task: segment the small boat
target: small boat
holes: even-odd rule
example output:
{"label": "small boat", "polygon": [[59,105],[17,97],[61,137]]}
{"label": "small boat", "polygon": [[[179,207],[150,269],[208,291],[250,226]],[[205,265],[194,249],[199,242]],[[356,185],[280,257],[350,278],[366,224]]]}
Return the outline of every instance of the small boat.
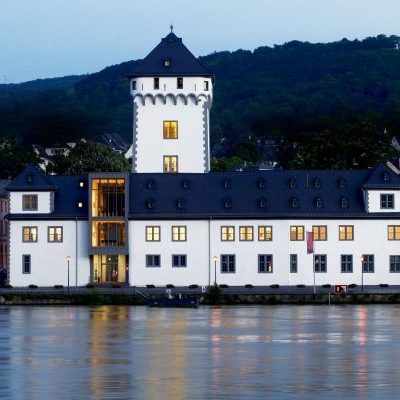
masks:
{"label": "small boat", "polygon": [[197,308],[199,304],[199,300],[195,298],[175,297],[161,297],[157,298],[151,298],[147,300],[147,305],[151,307],[161,307],[182,308]]}

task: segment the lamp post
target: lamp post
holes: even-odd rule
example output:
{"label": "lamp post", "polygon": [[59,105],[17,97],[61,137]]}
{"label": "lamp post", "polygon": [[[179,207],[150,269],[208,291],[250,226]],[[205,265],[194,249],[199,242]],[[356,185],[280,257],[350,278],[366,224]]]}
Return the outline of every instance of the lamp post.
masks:
{"label": "lamp post", "polygon": [[215,271],[214,278],[214,286],[218,285],[217,284],[217,266],[218,256],[214,256],[213,258],[214,264],[214,273]]}
{"label": "lamp post", "polygon": [[70,263],[71,257],[69,256],[66,257],[67,263],[67,269],[68,273],[67,278],[67,289],[68,287],[67,291],[69,296],[70,282]]}
{"label": "lamp post", "polygon": [[360,258],[361,264],[361,292],[363,296],[364,293],[364,284],[363,280],[364,268],[364,258],[363,254]]}

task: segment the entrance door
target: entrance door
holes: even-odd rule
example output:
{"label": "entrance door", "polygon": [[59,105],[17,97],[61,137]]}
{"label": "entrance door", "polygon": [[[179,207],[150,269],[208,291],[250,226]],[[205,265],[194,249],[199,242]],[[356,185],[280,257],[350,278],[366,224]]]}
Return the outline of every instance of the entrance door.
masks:
{"label": "entrance door", "polygon": [[103,276],[104,281],[102,282],[118,282],[118,256],[116,255],[109,255],[104,257],[104,261],[102,264],[102,269],[105,273]]}
{"label": "entrance door", "polygon": [[93,262],[93,282],[98,283],[111,283],[126,282],[126,272],[125,263],[126,255],[94,255]]}

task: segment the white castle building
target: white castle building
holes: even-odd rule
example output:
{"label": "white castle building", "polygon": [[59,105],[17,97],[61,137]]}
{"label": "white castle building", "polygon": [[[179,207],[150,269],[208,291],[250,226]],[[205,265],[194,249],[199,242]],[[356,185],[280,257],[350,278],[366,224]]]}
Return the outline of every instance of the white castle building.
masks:
{"label": "white castle building", "polygon": [[[10,202],[9,225],[10,232],[9,283],[14,286],[36,285],[41,286],[67,285],[67,261],[70,268],[70,284],[77,285],[115,283],[139,286],[172,284],[176,286],[221,284],[265,286],[270,285],[328,284],[400,285],[400,170],[392,163],[382,164],[372,170],[332,171],[281,170],[217,173],[210,172],[209,147],[209,114],[212,102],[213,77],[187,49],[172,31],[146,58],[139,62],[130,76],[130,88],[133,99],[133,170],[131,174],[115,173],[96,173],[80,176],[46,176],[34,166],[29,166],[8,186]],[[313,232],[314,253],[307,254],[306,232]]]}

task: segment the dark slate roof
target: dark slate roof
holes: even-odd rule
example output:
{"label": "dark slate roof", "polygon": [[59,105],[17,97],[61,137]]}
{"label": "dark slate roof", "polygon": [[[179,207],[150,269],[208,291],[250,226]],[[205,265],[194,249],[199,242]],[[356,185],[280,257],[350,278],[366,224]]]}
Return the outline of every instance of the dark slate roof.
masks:
{"label": "dark slate roof", "polygon": [[400,189],[400,177],[399,160],[393,160],[385,164],[381,164],[377,166],[374,170],[372,170],[371,174],[364,184],[363,187],[367,189]]}
{"label": "dark slate roof", "polygon": [[[182,42],[182,39],[177,37],[172,31],[164,38],[160,42],[143,60],[139,61],[131,72],[129,77],[146,76],[201,76],[214,77],[202,64],[185,46]],[[170,61],[170,66],[165,66],[164,63],[166,59]]]}
{"label": "dark slate roof", "polygon": [[8,185],[6,189],[10,191],[44,191],[55,190],[56,186],[50,182],[49,177],[44,175],[42,171],[39,168],[32,164],[31,164],[23,171]]}
{"label": "dark slate roof", "polygon": [[7,187],[11,182],[10,180],[6,179],[0,179],[0,198],[7,198],[8,196]]}
{"label": "dark slate roof", "polygon": [[[130,218],[158,218],[213,217],[266,218],[357,217],[366,216],[361,187],[370,174],[370,170],[330,171],[271,170],[269,171],[213,173],[205,174],[132,174],[130,178],[130,208],[129,212]],[[342,207],[342,198],[347,202],[347,207]],[[292,207],[297,199],[298,207]],[[149,201],[155,206],[149,209]],[[291,180],[296,187],[290,187]],[[180,200],[181,208],[177,207]]]}

